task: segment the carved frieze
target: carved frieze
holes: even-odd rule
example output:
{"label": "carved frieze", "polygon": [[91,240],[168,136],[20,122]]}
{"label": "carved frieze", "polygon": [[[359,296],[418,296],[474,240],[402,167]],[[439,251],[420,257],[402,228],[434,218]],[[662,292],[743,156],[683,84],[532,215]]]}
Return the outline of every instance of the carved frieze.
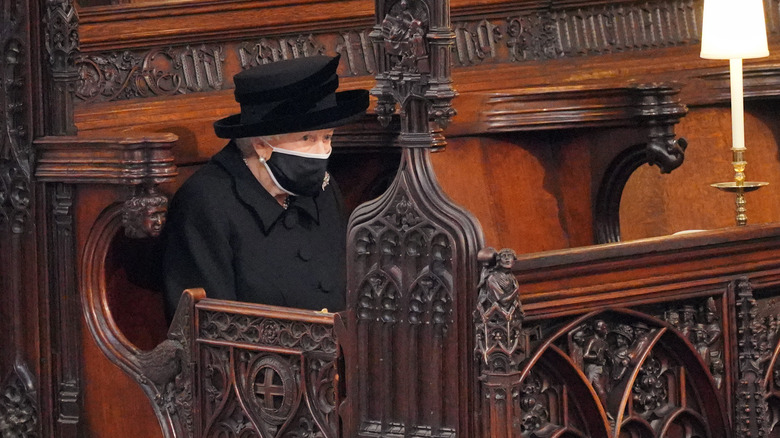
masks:
{"label": "carved frieze", "polygon": [[502,34],[507,35],[506,43],[511,61],[526,61],[611,53],[697,43],[699,38],[700,6],[692,0],[674,0],[654,2],[611,2],[614,4],[571,8],[554,8],[508,17],[506,25],[500,27]]}
{"label": "carved frieze", "polygon": [[209,311],[202,311],[200,315],[200,337],[206,340],[250,343],[255,345],[276,346],[294,349],[306,352],[317,351],[332,353],[336,351],[336,345],[331,325],[258,317],[254,317]]}
{"label": "carved frieze", "polygon": [[[649,347],[654,332],[642,321],[629,322],[612,321],[596,318],[579,325],[569,332],[566,342],[561,345],[567,350],[574,363],[580,368],[604,406],[611,406],[615,402],[609,398],[614,389],[625,384],[625,380],[630,378],[631,370],[637,366]],[[634,391],[640,393],[639,397],[635,396],[635,401],[643,405],[649,405],[647,392],[657,393],[658,389],[642,386],[648,384],[653,374],[650,361],[645,361],[639,375],[648,374],[643,382],[637,380],[634,385]]]}
{"label": "carved frieze", "polygon": [[370,74],[372,75],[376,73],[376,62],[373,47],[368,30],[359,31],[354,30],[352,31],[345,31],[340,33],[341,41],[336,45],[335,52],[341,54],[347,70],[350,75],[359,75]]}
{"label": "carved frieze", "polygon": [[282,60],[320,55],[325,53],[325,46],[320,42],[311,33],[307,36],[301,35],[290,37],[274,38],[276,39],[263,38],[256,42],[245,42],[240,44],[237,49],[241,67],[245,69],[250,67]]}
{"label": "carved frieze", "polygon": [[[481,374],[482,396],[491,399],[482,411],[491,418],[483,436],[536,436],[566,435],[566,431],[576,436],[657,436],[652,430],[656,425],[673,423],[682,429],[696,431],[692,436],[719,436],[706,431],[714,425],[701,420],[707,418],[726,428],[725,418],[720,415],[719,393],[697,358],[696,349],[682,342],[661,321],[634,311],[613,310],[593,312],[567,321],[538,319],[523,322],[536,335],[530,339],[530,352],[514,374]],[[503,412],[509,403],[515,406],[511,411],[519,413],[512,419],[494,416],[493,412]],[[488,396],[503,388],[506,399],[492,399]],[[693,415],[678,416],[681,410],[689,410]],[[690,386],[696,387],[696,393],[691,396]]]}
{"label": "carved frieze", "polygon": [[[77,59],[80,78],[76,96],[83,101],[104,101],[218,90],[227,87],[224,80],[239,71],[225,71],[225,66],[237,65],[241,68],[280,60],[320,54],[342,54],[342,76],[373,75],[388,70],[405,73],[411,94],[414,74],[429,71],[432,57],[440,47],[427,44],[425,35],[430,33],[430,12],[423,0],[401,0],[387,3],[387,10],[373,29],[356,28],[331,32],[266,36],[252,41],[222,41],[208,45],[155,48],[148,51],[88,53]],[[517,63],[559,58],[589,56],[694,44],[698,43],[701,19],[701,0],[658,0],[654,1],[622,1],[596,6],[548,6],[517,11],[505,8],[486,17],[469,17],[452,23],[454,33],[437,35],[438,44],[449,38],[455,42],[453,67],[466,67],[478,64]],[[387,52],[389,65],[378,59],[381,50]],[[447,84],[440,84],[438,94],[447,94]],[[62,9],[58,14],[63,22],[69,15]],[[382,107],[383,113],[392,114],[389,109]],[[64,41],[78,44],[71,38]]]}
{"label": "carved frieze", "polygon": [[203,45],[197,46],[189,46],[161,49],[154,49],[145,53],[136,53],[129,51],[100,54],[83,55],[76,58],[75,63],[79,72],[79,79],[76,90],[76,97],[86,102],[105,101],[183,94],[194,92],[221,90],[224,84],[224,47],[220,45]]}
{"label": "carved frieze", "polygon": [[467,22],[454,23],[456,59],[456,62],[463,66],[467,66],[484,62],[485,60],[496,59],[500,49],[499,45],[504,36],[500,26],[486,19],[475,23]]}
{"label": "carved frieze", "polygon": [[0,436],[7,437],[30,438],[40,437],[40,426],[38,418],[38,410],[35,393],[29,373],[25,367],[17,365],[13,371],[4,379],[0,388]]}

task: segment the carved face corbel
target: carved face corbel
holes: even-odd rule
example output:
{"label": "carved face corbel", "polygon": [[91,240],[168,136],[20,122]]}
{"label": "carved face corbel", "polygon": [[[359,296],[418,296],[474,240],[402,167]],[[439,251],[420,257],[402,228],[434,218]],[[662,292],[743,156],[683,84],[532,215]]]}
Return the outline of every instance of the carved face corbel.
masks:
{"label": "carved face corbel", "polygon": [[131,238],[135,238],[158,237],[162,230],[166,217],[168,205],[168,200],[166,196],[158,192],[153,188],[145,189],[143,193],[132,197],[125,201],[123,208],[122,219],[126,235]]}

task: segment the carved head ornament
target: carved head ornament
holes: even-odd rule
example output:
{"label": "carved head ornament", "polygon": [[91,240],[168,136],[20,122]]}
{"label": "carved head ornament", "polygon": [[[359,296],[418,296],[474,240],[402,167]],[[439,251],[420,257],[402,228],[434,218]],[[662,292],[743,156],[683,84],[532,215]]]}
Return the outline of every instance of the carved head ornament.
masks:
{"label": "carved head ornament", "polygon": [[167,212],[168,202],[167,197],[152,190],[142,196],[135,196],[125,201],[123,210],[122,219],[125,230],[125,234],[129,237],[134,238],[157,237],[162,230]]}

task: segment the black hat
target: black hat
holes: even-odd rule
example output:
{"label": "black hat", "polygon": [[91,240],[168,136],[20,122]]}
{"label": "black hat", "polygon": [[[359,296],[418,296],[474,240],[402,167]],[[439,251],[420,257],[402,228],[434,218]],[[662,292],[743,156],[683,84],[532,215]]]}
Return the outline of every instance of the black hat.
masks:
{"label": "black hat", "polygon": [[241,108],[241,112],[214,122],[215,134],[221,138],[238,138],[307,131],[330,128],[345,124],[365,112],[369,102],[367,90],[355,90],[336,92],[338,85],[337,69],[340,57],[314,56],[280,61],[254,67],[234,75],[235,97]]}

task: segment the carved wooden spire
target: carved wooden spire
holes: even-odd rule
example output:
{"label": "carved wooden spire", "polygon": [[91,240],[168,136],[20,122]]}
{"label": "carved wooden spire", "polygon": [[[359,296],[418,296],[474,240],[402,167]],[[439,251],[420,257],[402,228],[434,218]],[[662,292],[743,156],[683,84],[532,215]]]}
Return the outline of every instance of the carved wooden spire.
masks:
{"label": "carved wooden spire", "polygon": [[450,49],[454,36],[449,26],[449,0],[376,0],[377,22],[371,35],[377,57],[377,86],[371,91],[378,99],[377,111],[380,121],[387,123],[398,106],[401,126],[398,143],[402,150],[400,167],[394,181],[382,196],[357,208],[350,219],[348,238],[348,282],[347,305],[355,325],[345,356],[347,371],[347,392],[345,436],[379,435],[444,437],[473,436],[471,420],[464,412],[471,412],[474,379],[470,354],[474,340],[470,314],[474,306],[477,277],[477,251],[482,245],[482,232],[475,219],[448,199],[437,182],[430,161],[430,149],[445,145],[440,131],[455,113],[450,102],[455,95],[450,78]]}

